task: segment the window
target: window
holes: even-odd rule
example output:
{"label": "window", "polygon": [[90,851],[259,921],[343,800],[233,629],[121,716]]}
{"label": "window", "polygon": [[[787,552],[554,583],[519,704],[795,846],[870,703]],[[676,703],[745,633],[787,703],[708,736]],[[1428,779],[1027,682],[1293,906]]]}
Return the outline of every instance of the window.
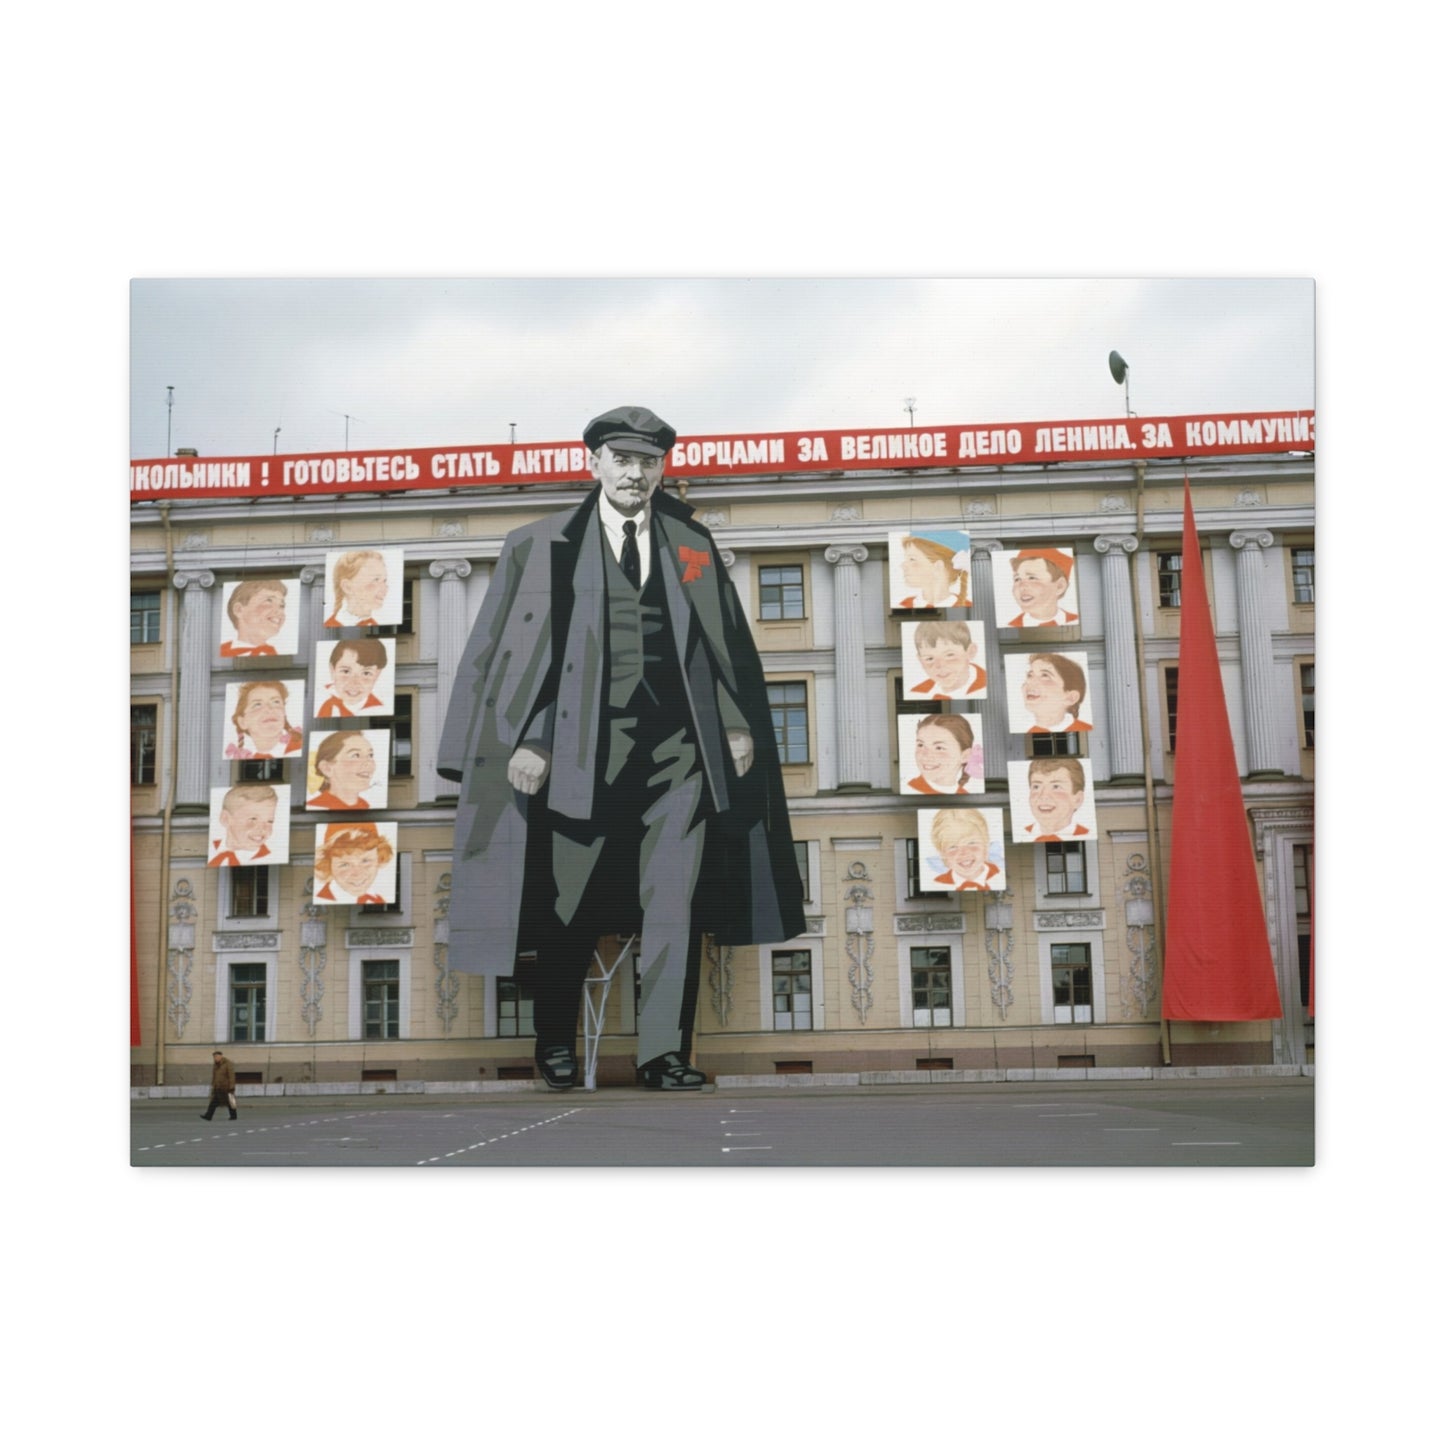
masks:
{"label": "window", "polygon": [[142,786],[154,784],[156,779],[157,720],[158,708],[153,704],[131,706],[131,786]]}
{"label": "window", "polygon": [[133,592],[131,596],[131,645],[157,642],[160,638],[160,592]]}
{"label": "window", "polygon": [[805,763],[809,761],[807,687],[803,682],[767,683],[768,698],[781,763]]}
{"label": "window", "polygon": [[1177,663],[1163,667],[1168,743],[1168,752],[1175,752],[1178,717],[1179,691],[1179,668]]}
{"label": "window", "polygon": [[1315,666],[1313,662],[1299,664],[1299,682],[1303,730],[1303,744],[1306,749],[1313,749],[1315,745],[1314,733],[1315,725]]}
{"label": "window", "polygon": [[779,1031],[809,1030],[812,1026],[811,970],[811,954],[806,950],[774,951],[772,957],[773,1028]]}
{"label": "window", "polygon": [[1079,756],[1081,752],[1080,740],[1082,735],[1078,733],[1043,733],[1028,735],[1030,757],[1057,756]]}
{"label": "window", "polygon": [[[230,1041],[259,1042],[265,1040],[266,988],[266,963],[231,964],[231,992]],[[266,869],[243,869],[235,871],[265,873]]]}
{"label": "window", "polygon": [[502,1037],[526,1037],[535,1035],[533,990],[531,986],[518,983],[513,977],[497,979],[497,994],[498,1035]]}
{"label": "window", "polygon": [[232,918],[245,918],[268,917],[270,913],[270,868],[266,866],[243,866],[228,869],[229,886],[229,905],[228,916]]}
{"label": "window", "polygon": [[402,597],[403,602],[402,619],[399,624],[390,624],[378,626],[375,630],[375,635],[386,637],[395,637],[403,635],[412,635],[414,631],[414,611],[413,596],[415,578],[403,578]]}
{"label": "window", "polygon": [[808,842],[795,840],[793,844],[796,864],[799,872],[800,891],[803,902],[807,903],[811,901],[809,855]]}
{"label": "window", "polygon": [[950,953],[947,946],[912,947],[910,953],[913,1023],[914,1027],[949,1027],[952,1023]]}
{"label": "window", "polygon": [[1181,602],[1182,552],[1161,552],[1156,554],[1157,565],[1159,606],[1166,608],[1180,608]]}
{"label": "window", "polygon": [[1315,565],[1315,553],[1313,547],[1307,548],[1292,548],[1290,553],[1292,582],[1292,597],[1295,604],[1313,604],[1315,597],[1314,575]]}
{"label": "window", "polygon": [[413,710],[414,694],[398,692],[395,697],[395,707],[391,730],[391,755],[389,769],[391,777],[402,778],[412,776],[413,738]]}
{"label": "window", "polygon": [[759,567],[759,619],[765,621],[804,618],[803,568],[799,565]]}
{"label": "window", "polygon": [[941,713],[944,709],[944,703],[939,700],[909,696],[903,691],[903,677],[899,674],[894,677],[893,683],[894,691],[895,713],[900,716],[914,714]]}
{"label": "window", "polygon": [[239,767],[239,781],[284,782],[283,760],[278,758],[241,760]]}
{"label": "window", "polygon": [[1081,840],[1044,843],[1045,857],[1045,894],[1052,895],[1083,894],[1089,893],[1085,845]]}
{"label": "window", "polygon": [[400,1037],[400,964],[398,960],[366,960],[362,965],[363,1037],[369,1039],[394,1039]]}
{"label": "window", "polygon": [[1293,846],[1293,861],[1299,995],[1301,1005],[1307,1008],[1310,1002],[1310,965],[1312,942],[1313,908],[1312,899],[1313,869],[1313,847],[1307,843]]}
{"label": "window", "polygon": [[1053,943],[1051,947],[1051,963],[1053,994],[1053,1022],[1058,1023],[1088,1023],[1092,1021],[1092,977],[1090,945],[1083,943]]}
{"label": "window", "polygon": [[923,898],[925,896],[920,879],[920,860],[921,852],[919,840],[916,836],[905,837],[907,884],[906,898],[911,899]]}

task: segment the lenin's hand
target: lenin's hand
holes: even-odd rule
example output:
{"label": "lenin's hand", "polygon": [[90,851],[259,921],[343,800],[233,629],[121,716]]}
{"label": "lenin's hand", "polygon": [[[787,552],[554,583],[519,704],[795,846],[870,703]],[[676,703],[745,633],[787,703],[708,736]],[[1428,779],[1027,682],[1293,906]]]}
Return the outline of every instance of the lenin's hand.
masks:
{"label": "lenin's hand", "polygon": [[727,739],[737,774],[741,776],[747,773],[753,761],[754,753],[752,736],[749,732],[740,730],[728,730]]}
{"label": "lenin's hand", "polygon": [[537,793],[545,780],[550,767],[550,755],[529,746],[521,746],[514,753],[509,762],[507,772],[509,782],[515,790],[529,796]]}

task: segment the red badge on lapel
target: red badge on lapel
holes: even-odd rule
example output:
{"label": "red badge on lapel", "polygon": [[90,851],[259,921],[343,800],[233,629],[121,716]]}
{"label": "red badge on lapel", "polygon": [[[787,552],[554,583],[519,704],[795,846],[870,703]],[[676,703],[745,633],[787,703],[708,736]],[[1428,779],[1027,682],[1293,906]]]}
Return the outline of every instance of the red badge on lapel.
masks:
{"label": "red badge on lapel", "polygon": [[686,565],[681,581],[685,584],[694,582],[702,577],[702,569],[710,564],[710,556],[708,552],[695,550],[686,546],[679,545],[678,551],[680,560]]}

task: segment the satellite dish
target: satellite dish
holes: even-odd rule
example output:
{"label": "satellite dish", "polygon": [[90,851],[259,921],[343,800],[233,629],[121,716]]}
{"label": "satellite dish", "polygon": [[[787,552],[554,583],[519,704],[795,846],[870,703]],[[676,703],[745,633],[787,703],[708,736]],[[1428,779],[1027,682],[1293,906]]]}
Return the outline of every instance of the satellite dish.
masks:
{"label": "satellite dish", "polygon": [[1112,377],[1117,384],[1123,384],[1128,370],[1128,364],[1118,351],[1110,351],[1108,361]]}

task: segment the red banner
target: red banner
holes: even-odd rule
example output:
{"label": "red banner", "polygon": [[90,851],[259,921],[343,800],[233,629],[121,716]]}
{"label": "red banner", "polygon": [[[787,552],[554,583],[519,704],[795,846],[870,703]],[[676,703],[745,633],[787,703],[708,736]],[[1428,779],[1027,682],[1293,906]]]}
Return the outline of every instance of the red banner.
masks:
{"label": "red banner", "polygon": [[[734,434],[679,438],[668,456],[667,476],[688,479],[785,473],[825,473],[882,470],[925,470],[1314,451],[1314,411],[1281,412],[876,430]],[[130,499],[140,501],[190,496],[210,498],[362,493],[590,480],[586,450],[580,441],[464,447],[410,448],[252,457],[151,459],[131,462]]]}

